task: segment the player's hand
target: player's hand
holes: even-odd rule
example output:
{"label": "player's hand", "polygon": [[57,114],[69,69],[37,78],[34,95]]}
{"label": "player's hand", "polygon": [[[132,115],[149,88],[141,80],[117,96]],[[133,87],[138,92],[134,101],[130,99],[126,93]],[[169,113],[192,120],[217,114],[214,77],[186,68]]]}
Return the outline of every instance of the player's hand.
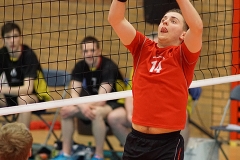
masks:
{"label": "player's hand", "polygon": [[79,108],[78,108],[75,106],[65,106],[67,107],[62,107],[60,113],[60,114],[62,117],[63,118],[67,118],[71,117],[80,111]]}

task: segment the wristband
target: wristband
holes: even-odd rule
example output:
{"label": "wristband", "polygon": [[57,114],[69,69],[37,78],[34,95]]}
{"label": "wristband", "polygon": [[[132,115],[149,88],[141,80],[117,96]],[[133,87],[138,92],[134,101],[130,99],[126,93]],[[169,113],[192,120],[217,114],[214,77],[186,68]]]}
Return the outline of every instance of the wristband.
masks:
{"label": "wristband", "polygon": [[128,0],[117,0],[121,2],[126,2]]}

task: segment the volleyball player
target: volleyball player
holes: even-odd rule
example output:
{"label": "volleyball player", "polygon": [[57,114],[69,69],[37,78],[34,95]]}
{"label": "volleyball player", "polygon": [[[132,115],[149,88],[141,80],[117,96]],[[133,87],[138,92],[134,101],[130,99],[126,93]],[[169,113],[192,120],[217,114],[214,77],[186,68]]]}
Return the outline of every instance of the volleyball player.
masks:
{"label": "volleyball player", "polygon": [[[111,92],[124,90],[125,86],[122,75],[118,69],[118,67],[113,61],[108,58],[101,56],[101,52],[100,45],[98,41],[95,37],[90,36],[83,38],[81,45],[81,49],[83,56],[84,60],[79,61],[75,66],[72,72],[71,91],[71,97],[75,98],[81,96],[102,94]],[[105,120],[108,114],[113,110],[119,107],[124,107],[124,99],[118,99],[116,100],[102,101],[91,103],[81,104],[77,104],[73,106],[66,106],[61,109],[62,125],[63,153],[54,159],[56,160],[73,159],[77,158],[72,154],[72,138],[74,131],[74,117],[78,117],[82,120],[92,123],[92,130],[95,141],[96,147],[95,154],[92,160],[103,160],[104,157],[103,152],[103,148],[105,140],[106,132],[106,127]]]}
{"label": "volleyball player", "polygon": [[10,123],[6,124],[1,127],[0,128],[0,160],[28,160],[30,156],[31,158],[32,153],[31,149],[32,149],[33,138],[32,135],[28,129],[23,123],[19,123],[15,122],[16,123]]}
{"label": "volleyball player", "polygon": [[[109,113],[108,118],[108,123],[110,126],[114,134],[120,142],[123,147],[125,144],[127,135],[130,133],[132,124],[132,118],[133,102],[133,98],[131,97],[126,97],[125,99],[125,103],[124,107],[126,108],[120,107],[118,108]],[[184,142],[184,148],[186,151],[186,147],[189,139],[190,132],[189,127],[189,121],[188,117],[191,113],[192,109],[192,97],[189,93],[188,97],[187,110],[187,118],[185,126],[183,130],[181,130],[181,135],[183,136]],[[129,77],[129,81],[127,86],[127,90],[131,90],[132,88],[132,83],[133,69]]]}
{"label": "volleyball player", "polygon": [[[116,109],[109,113],[108,118],[107,116],[108,123],[110,126],[114,134],[120,142],[121,146],[124,146],[125,144],[127,135],[130,133],[132,124],[132,118],[133,102],[133,98],[131,97],[126,97],[125,99],[125,103],[124,108],[122,107],[120,107]],[[129,79],[126,90],[132,90],[132,81],[133,71],[132,69],[130,74]],[[154,32],[147,36],[151,39],[156,42],[158,41],[156,32]]]}
{"label": "volleyball player", "polygon": [[[7,22],[2,26],[1,30],[1,34],[3,41],[4,46],[0,50],[0,75],[4,74],[6,78],[5,82],[1,84],[0,93],[0,107],[14,106],[18,105],[22,105],[34,103],[41,101],[46,101],[50,100],[50,96],[47,92],[47,85],[43,77],[42,70],[40,64],[36,55],[32,49],[26,45],[22,44],[22,37],[20,27],[15,23],[11,22]],[[31,112],[27,112],[21,113],[19,115],[18,121],[23,123],[29,128],[31,117]]]}
{"label": "volleyball player", "polygon": [[184,142],[179,130],[184,129],[186,120],[186,110],[188,95],[188,88],[192,82],[194,69],[198,59],[202,45],[202,36],[203,26],[201,18],[189,0],[176,0],[181,10],[176,9],[168,11],[163,17],[158,28],[158,43],[154,42],[135,29],[124,17],[126,8],[126,0],[113,0],[110,9],[108,18],[109,22],[119,37],[121,41],[129,50],[133,56],[134,71],[133,78],[133,104],[134,104],[132,120],[132,131],[127,137],[123,155],[123,160],[146,159],[150,160],[161,159],[183,159],[184,155]]}

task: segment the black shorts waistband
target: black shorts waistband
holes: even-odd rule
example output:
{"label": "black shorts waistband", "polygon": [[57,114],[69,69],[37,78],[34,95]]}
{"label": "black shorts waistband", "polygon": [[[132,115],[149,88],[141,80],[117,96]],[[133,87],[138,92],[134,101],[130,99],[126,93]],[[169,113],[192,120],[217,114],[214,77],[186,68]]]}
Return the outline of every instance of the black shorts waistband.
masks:
{"label": "black shorts waistband", "polygon": [[172,138],[176,137],[180,135],[180,130],[178,131],[171,132],[167,133],[157,134],[148,134],[140,132],[132,128],[132,134],[136,136],[148,139],[153,139],[158,140]]}

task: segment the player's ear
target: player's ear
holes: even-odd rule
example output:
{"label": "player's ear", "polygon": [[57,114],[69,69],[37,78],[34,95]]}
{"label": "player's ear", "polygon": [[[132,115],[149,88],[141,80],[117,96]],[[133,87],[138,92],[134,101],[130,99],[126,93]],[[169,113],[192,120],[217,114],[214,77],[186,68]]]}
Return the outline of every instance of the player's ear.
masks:
{"label": "player's ear", "polygon": [[31,157],[32,155],[32,150],[31,148],[28,154],[28,157]]}
{"label": "player's ear", "polygon": [[186,33],[186,31],[183,31],[179,38],[182,42],[183,41],[185,37]]}

